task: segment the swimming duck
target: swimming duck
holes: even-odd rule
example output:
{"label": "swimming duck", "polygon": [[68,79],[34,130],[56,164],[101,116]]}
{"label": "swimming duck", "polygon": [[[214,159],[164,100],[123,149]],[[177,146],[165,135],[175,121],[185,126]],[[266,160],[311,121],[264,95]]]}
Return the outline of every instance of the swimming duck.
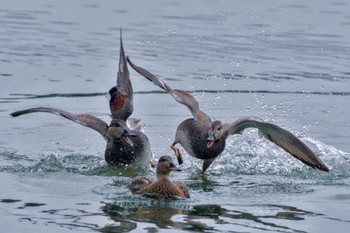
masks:
{"label": "swimming duck", "polygon": [[[32,108],[18,111],[11,113],[11,116],[16,117],[24,114],[38,112],[45,112],[59,115],[77,123],[95,130],[102,135],[107,142],[105,153],[105,159],[108,164],[113,165],[121,165],[133,163],[137,161],[142,163],[149,162],[151,155],[150,145],[147,136],[140,131],[141,127],[139,119],[129,118],[133,111],[133,92],[129,76],[126,58],[124,51],[121,31],[120,34],[120,49],[119,70],[117,76],[117,83],[109,92],[109,102],[112,120],[109,125],[102,120],[89,114],[74,114],[60,109],[43,107]],[[129,122],[130,128],[127,125]]]}
{"label": "swimming duck", "polygon": [[328,167],[301,141],[290,132],[276,125],[264,121],[258,118],[252,117],[246,117],[238,119],[232,123],[223,123],[218,120],[212,121],[210,117],[199,108],[199,104],[192,95],[185,91],[173,89],[156,76],[144,69],[135,65],[127,58],[129,63],[133,69],[156,85],[160,87],[172,96],[178,102],[188,107],[193,117],[185,120],[178,125],[174,142],[171,144],[171,148],[177,157],[179,164],[183,163],[182,155],[179,149],[175,145],[180,143],[187,153],[196,158],[203,160],[203,164],[201,173],[203,174],[217,157],[224,151],[227,138],[231,135],[240,134],[247,128],[257,128],[259,131],[259,135],[274,143],[299,160],[310,167],[324,171],[329,171]]}
{"label": "swimming duck", "polygon": [[173,199],[177,197],[181,197],[190,198],[189,192],[186,186],[182,183],[178,181],[172,181],[169,177],[170,171],[182,171],[176,167],[172,160],[170,156],[164,155],[159,158],[156,171],[157,175],[157,180],[155,181],[147,177],[141,176],[136,177],[129,182],[128,187],[132,193],[137,195],[141,195],[152,198],[168,198]]}

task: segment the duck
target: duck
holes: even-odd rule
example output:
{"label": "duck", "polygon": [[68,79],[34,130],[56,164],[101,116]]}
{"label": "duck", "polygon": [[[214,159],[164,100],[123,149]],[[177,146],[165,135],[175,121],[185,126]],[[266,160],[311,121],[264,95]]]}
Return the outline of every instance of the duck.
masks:
{"label": "duck", "polygon": [[182,182],[178,181],[172,181],[169,177],[170,172],[175,171],[181,171],[181,169],[177,168],[172,159],[169,155],[163,155],[159,158],[156,170],[157,180],[155,181],[148,177],[142,176],[138,176],[132,179],[127,185],[132,194],[145,196],[145,197],[158,199],[163,198],[168,199],[187,198],[191,198],[187,187]]}
{"label": "duck", "polygon": [[126,165],[134,163],[139,163],[144,164],[149,162],[151,158],[151,149],[149,139],[145,134],[141,132],[141,124],[139,118],[129,118],[133,112],[133,91],[122,40],[122,32],[120,29],[120,43],[119,66],[116,85],[111,88],[108,93],[109,105],[112,119],[110,124],[90,114],[76,114],[62,110],[62,109],[46,107],[36,107],[17,111],[10,114],[13,117],[17,117],[29,113],[44,112],[58,115],[79,124],[97,131],[107,142],[104,155],[108,165]]}
{"label": "duck", "polygon": [[179,165],[183,163],[182,153],[176,144],[180,144],[187,153],[197,159],[203,160],[201,174],[204,174],[205,172],[217,157],[225,150],[226,142],[229,136],[242,133],[247,128],[257,128],[260,136],[265,138],[278,146],[300,161],[312,168],[327,172],[330,170],[321,159],[316,156],[314,152],[299,139],[290,132],[274,124],[265,121],[257,117],[242,117],[231,123],[223,123],[219,120],[213,120],[204,112],[200,109],[199,104],[191,94],[183,90],[173,89],[159,78],[145,69],[137,66],[127,57],[128,62],[133,69],[142,76],[161,88],[168,93],[178,102],[186,106],[191,112],[193,118],[186,119],[179,124],[176,130],[175,139],[170,147],[174,152],[178,160]]}

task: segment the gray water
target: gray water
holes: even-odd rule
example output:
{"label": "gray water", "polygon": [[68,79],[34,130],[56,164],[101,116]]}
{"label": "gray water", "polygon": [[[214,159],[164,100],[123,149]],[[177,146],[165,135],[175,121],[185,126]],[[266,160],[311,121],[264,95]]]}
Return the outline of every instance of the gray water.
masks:
{"label": "gray water", "polygon": [[[349,131],[350,101],[350,3],[344,0],[334,1],[94,1],[64,1],[42,0],[33,1],[3,0],[0,4],[0,188],[0,223],[2,232],[171,232],[192,231],[219,232],[347,232],[350,226],[350,135]],[[282,126],[300,137],[331,169],[328,174],[307,167],[267,141],[258,138],[257,131],[249,130],[242,135],[231,137],[224,152],[209,169],[204,179],[199,179],[200,162],[185,154],[181,173],[172,174],[172,178],[181,180],[188,185],[192,199],[167,202],[150,200],[132,196],[126,187],[127,182],[136,174],[154,176],[152,169],[112,168],[107,166],[103,158],[105,143],[102,137],[92,130],[50,114],[33,114],[13,119],[8,116],[12,111],[37,106],[57,107],[76,113],[90,113],[110,122],[108,104],[105,94],[116,82],[119,50],[119,30],[122,26],[123,30],[124,49],[134,62],[163,78],[172,87],[191,91],[200,103],[201,108],[214,119],[231,122],[241,116],[257,116]],[[134,117],[142,117],[143,129],[150,139],[155,160],[162,154],[173,154],[169,147],[174,137],[176,126],[190,115],[189,111],[148,81],[131,71],[135,105]]]}

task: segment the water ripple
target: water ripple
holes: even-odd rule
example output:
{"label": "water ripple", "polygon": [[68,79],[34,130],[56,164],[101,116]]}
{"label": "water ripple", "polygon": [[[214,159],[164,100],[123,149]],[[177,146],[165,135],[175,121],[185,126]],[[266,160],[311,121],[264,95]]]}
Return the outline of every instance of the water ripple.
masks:
{"label": "water ripple", "polygon": [[[339,92],[333,91],[335,92],[317,91],[282,91],[260,90],[215,90],[201,89],[199,90],[187,90],[187,92],[192,93],[250,93],[255,94],[253,93],[260,94],[286,94],[309,95],[319,95],[340,96],[349,96],[350,92]],[[30,94],[10,94],[10,96],[16,96],[14,97],[6,97],[0,98],[0,100],[6,101],[21,100],[28,99],[51,98],[62,97],[66,98],[83,97],[87,97],[104,96],[108,93],[104,92],[97,92],[93,93],[54,93],[42,95]],[[154,91],[135,91],[134,93],[135,95],[142,94],[140,95],[157,94],[168,94],[163,91]]]}

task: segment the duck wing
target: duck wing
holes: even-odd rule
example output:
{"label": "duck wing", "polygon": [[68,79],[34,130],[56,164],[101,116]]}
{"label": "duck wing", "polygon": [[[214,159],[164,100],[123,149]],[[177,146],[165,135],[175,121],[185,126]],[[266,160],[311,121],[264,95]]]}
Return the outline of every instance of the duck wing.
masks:
{"label": "duck wing", "polygon": [[89,114],[74,114],[60,109],[54,108],[40,107],[36,107],[38,108],[31,108],[14,112],[10,114],[11,116],[15,117],[26,114],[30,113],[41,112],[45,112],[54,114],[58,115],[75,122],[84,126],[95,130],[101,134],[106,140],[107,138],[107,134],[108,126],[105,122],[98,118]]}
{"label": "duck wing", "polygon": [[111,114],[113,119],[121,119],[126,121],[128,117],[132,114],[133,110],[133,91],[130,79],[129,71],[127,66],[127,62],[123,46],[122,37],[122,30],[120,30],[120,46],[119,63],[119,67],[117,77],[117,81],[116,86],[110,89],[108,95]]}
{"label": "duck wing", "polygon": [[199,104],[192,95],[187,92],[183,90],[173,89],[163,81],[148,71],[140,67],[139,67],[132,63],[129,57],[127,57],[127,60],[132,68],[141,75],[151,81],[156,85],[163,89],[164,90],[168,93],[171,94],[174,99],[178,102],[188,107],[191,112],[194,119],[205,122],[211,122],[209,116],[200,110],[199,105]]}
{"label": "duck wing", "polygon": [[130,181],[127,186],[129,189],[133,194],[139,190],[153,183],[154,181],[148,177],[142,176],[137,176]]}
{"label": "duck wing", "polygon": [[177,186],[183,193],[183,197],[190,198],[189,190],[188,189],[186,185],[179,181],[174,181],[174,182]]}
{"label": "duck wing", "polygon": [[224,124],[224,134],[230,135],[235,134],[240,134],[244,129],[249,128],[256,128],[259,130],[259,134],[280,147],[290,154],[294,157],[310,167],[324,171],[329,171],[328,167],[312,152],[310,148],[306,146],[303,142],[296,137],[290,132],[276,125],[269,123],[257,118],[241,118],[230,124]]}

